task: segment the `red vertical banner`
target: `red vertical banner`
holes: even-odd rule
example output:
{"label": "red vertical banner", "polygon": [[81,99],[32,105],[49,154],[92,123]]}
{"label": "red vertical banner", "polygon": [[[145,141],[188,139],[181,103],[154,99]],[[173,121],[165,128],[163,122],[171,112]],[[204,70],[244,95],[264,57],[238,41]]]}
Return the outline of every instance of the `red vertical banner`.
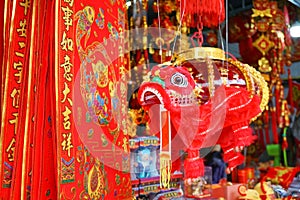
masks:
{"label": "red vertical banner", "polygon": [[[4,35],[4,14],[0,16],[0,66],[1,64],[0,71],[0,101],[0,105],[3,105],[1,104],[2,100],[2,75],[3,77],[2,73],[4,72],[3,69],[3,65],[4,49],[4,40],[5,42]],[[1,1],[0,4],[0,13],[4,13],[5,8],[5,1]],[[0,116],[0,121],[1,119],[1,114]],[[1,108],[0,110],[1,112]]]}
{"label": "red vertical banner", "polygon": [[11,188],[10,199],[16,199],[18,198],[23,199],[30,198],[31,192],[30,190],[31,186],[32,160],[32,153],[34,145],[32,141],[34,130],[34,126],[36,118],[34,113],[36,88],[35,86],[37,78],[36,70],[38,70],[38,52],[39,36],[38,13],[39,5],[36,0],[28,1],[29,0],[20,2],[19,1],[20,5],[24,5],[26,7],[31,7],[30,19],[27,24],[28,36],[29,40],[28,41],[28,51],[26,55],[26,62],[24,63],[23,74],[23,83],[21,89],[22,95],[20,107],[18,129],[17,128],[18,133],[16,137],[15,160],[19,162],[14,163],[13,179]]}
{"label": "red vertical banner", "polygon": [[73,31],[74,5],[74,1],[67,1],[57,0],[55,6],[55,63],[54,61],[55,67],[54,73],[55,77],[55,110],[54,123],[56,139],[56,149],[57,179],[58,198],[66,198],[70,195],[74,197],[77,193],[72,189],[75,185],[75,140],[76,134],[74,131],[74,124],[72,112],[73,112],[73,106],[72,97],[74,78],[74,42]]}
{"label": "red vertical banner", "polygon": [[62,0],[56,1],[55,48],[55,94],[56,110],[55,122],[56,146],[58,199],[132,199],[132,195],[130,175],[129,151],[126,115],[127,113],[125,66],[128,62],[124,54],[122,35],[125,28],[125,1],[82,1]]}
{"label": "red vertical banner", "polygon": [[16,144],[16,160],[21,161],[16,163],[13,175],[12,190],[10,195],[11,199],[15,199],[19,198],[24,199],[37,199],[54,198],[56,193],[54,178],[55,170],[54,172],[53,140],[48,133],[51,132],[51,118],[50,113],[51,103],[51,96],[47,95],[46,89],[50,90],[49,78],[48,74],[51,61],[49,57],[50,46],[49,42],[51,39],[53,32],[51,32],[52,26],[46,27],[52,24],[51,21],[53,16],[51,7],[53,3],[48,1],[38,1],[34,0],[31,2],[32,8],[32,19],[30,49],[28,56],[27,69],[24,73],[24,85],[22,91],[24,91],[24,97],[22,101],[23,105],[28,105],[22,107],[19,118],[24,119],[19,125],[18,138]]}
{"label": "red vertical banner", "polygon": [[55,135],[53,135],[53,124],[52,122],[54,118],[52,114],[52,110],[55,106],[52,106],[53,93],[52,76],[51,72],[53,67],[54,59],[48,59],[52,58],[54,31],[54,9],[55,1],[39,1],[38,19],[37,22],[39,29],[38,45],[36,46],[39,52],[37,59],[38,66],[36,69],[36,76],[38,77],[36,80],[35,103],[34,111],[35,121],[34,132],[31,140],[34,145],[34,148],[32,154],[31,177],[32,181],[30,184],[30,199],[55,199],[57,195],[55,177],[56,172],[55,167],[55,163],[53,143]]}
{"label": "red vertical banner", "polygon": [[[2,35],[3,37],[2,49],[3,47],[2,55],[3,55],[1,63],[1,97],[1,105],[3,104],[3,100],[4,86],[6,71],[8,48],[9,50],[8,44],[9,46],[9,39],[11,23],[11,17],[12,2],[10,1],[3,1],[3,12],[0,13],[3,13],[2,19],[3,23]],[[1,114],[2,112],[2,106],[1,108]]]}
{"label": "red vertical banner", "polygon": [[10,24],[4,27],[10,30],[9,34],[7,35],[8,39],[5,44],[7,48],[5,53],[3,65],[5,74],[3,82],[3,95],[2,102],[1,125],[0,153],[1,157],[0,164],[0,171],[1,187],[0,196],[4,199],[9,199],[10,195],[10,191],[12,184],[12,176],[16,162],[15,156],[17,140],[19,137],[19,125],[22,122],[19,119],[22,106],[22,100],[27,97],[23,93],[22,88],[25,84],[24,71],[26,71],[27,55],[29,50],[30,36],[31,10],[30,0],[24,1],[13,1],[10,6],[12,6],[5,11],[11,11],[11,13],[7,13],[6,17],[10,17]]}

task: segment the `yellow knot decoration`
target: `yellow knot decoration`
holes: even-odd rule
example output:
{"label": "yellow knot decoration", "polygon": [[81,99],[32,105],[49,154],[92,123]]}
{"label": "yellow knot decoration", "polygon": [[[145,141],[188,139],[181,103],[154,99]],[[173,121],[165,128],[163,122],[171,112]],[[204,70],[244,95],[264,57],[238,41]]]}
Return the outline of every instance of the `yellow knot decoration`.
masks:
{"label": "yellow knot decoration", "polygon": [[172,165],[171,158],[170,154],[169,153],[161,152],[160,155],[160,187],[163,188],[170,188],[171,172]]}
{"label": "yellow knot decoration", "polygon": [[259,67],[259,71],[264,73],[268,73],[271,72],[272,68],[271,68],[268,60],[264,57],[263,57],[258,61]]}
{"label": "yellow knot decoration", "polygon": [[259,17],[257,16],[262,17],[272,17],[271,10],[270,8],[263,10],[258,10],[253,8],[253,10],[252,8],[253,14],[251,15],[254,19],[254,17]]}

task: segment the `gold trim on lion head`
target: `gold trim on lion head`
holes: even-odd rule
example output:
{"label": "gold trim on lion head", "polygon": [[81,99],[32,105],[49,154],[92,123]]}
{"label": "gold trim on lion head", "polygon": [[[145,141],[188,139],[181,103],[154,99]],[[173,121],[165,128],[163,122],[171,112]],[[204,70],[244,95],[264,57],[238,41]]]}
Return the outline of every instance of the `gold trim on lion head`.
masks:
{"label": "gold trim on lion head", "polygon": [[[211,47],[195,47],[181,52],[174,56],[172,63],[174,66],[178,66],[182,65],[185,61],[197,60],[206,62],[209,59],[215,61],[224,61],[236,67],[244,76],[246,84],[246,89],[251,92],[251,95],[259,95],[261,98],[260,107],[262,113],[267,106],[269,99],[269,91],[267,83],[261,73],[251,66],[243,63],[235,59],[227,58],[226,53],[222,49]],[[227,63],[224,63],[225,68]],[[221,74],[222,69],[219,69]]]}

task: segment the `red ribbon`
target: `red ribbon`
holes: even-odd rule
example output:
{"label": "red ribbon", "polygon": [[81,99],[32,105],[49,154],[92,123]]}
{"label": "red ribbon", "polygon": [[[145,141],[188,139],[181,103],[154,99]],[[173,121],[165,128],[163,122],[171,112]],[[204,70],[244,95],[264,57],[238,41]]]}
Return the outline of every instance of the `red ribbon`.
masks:
{"label": "red ribbon", "polygon": [[264,124],[265,130],[266,144],[270,144],[270,140],[269,129],[269,111],[267,108],[266,111],[264,113],[264,122],[265,126]]}
{"label": "red ribbon", "polygon": [[273,108],[271,108],[272,124],[273,141],[273,143],[278,144],[278,133],[277,129],[276,116],[276,110],[273,106]]}
{"label": "red ribbon", "polygon": [[290,69],[288,69],[288,83],[289,89],[288,98],[291,109],[295,108],[294,107],[293,96],[293,85],[291,73]]}

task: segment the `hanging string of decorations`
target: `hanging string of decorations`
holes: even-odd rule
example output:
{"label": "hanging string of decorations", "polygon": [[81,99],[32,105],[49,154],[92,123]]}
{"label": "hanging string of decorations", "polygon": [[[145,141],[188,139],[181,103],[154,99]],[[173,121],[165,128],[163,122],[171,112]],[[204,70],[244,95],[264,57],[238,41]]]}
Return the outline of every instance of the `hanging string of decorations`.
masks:
{"label": "hanging string of decorations", "polygon": [[[234,38],[235,41],[239,42],[239,49],[243,61],[255,67],[261,72],[268,84],[270,92],[270,99],[267,110],[265,112],[256,122],[256,129],[258,132],[261,128],[264,133],[260,139],[260,140],[264,140],[263,135],[265,135],[267,145],[272,143],[279,144],[278,128],[283,128],[289,126],[290,122],[289,117],[291,113],[290,109],[284,96],[284,91],[283,82],[280,76],[285,73],[284,66],[291,66],[291,39],[288,31],[289,21],[287,8],[285,4],[281,10],[278,6],[278,2],[273,1],[257,0],[253,0],[253,11],[248,13],[248,20],[239,23],[237,18],[233,18],[231,22],[233,22],[230,30],[232,34],[232,39],[239,34],[234,27],[239,27],[242,29],[248,28],[245,32],[249,34],[243,38]],[[272,124],[268,124],[270,120]]]}

